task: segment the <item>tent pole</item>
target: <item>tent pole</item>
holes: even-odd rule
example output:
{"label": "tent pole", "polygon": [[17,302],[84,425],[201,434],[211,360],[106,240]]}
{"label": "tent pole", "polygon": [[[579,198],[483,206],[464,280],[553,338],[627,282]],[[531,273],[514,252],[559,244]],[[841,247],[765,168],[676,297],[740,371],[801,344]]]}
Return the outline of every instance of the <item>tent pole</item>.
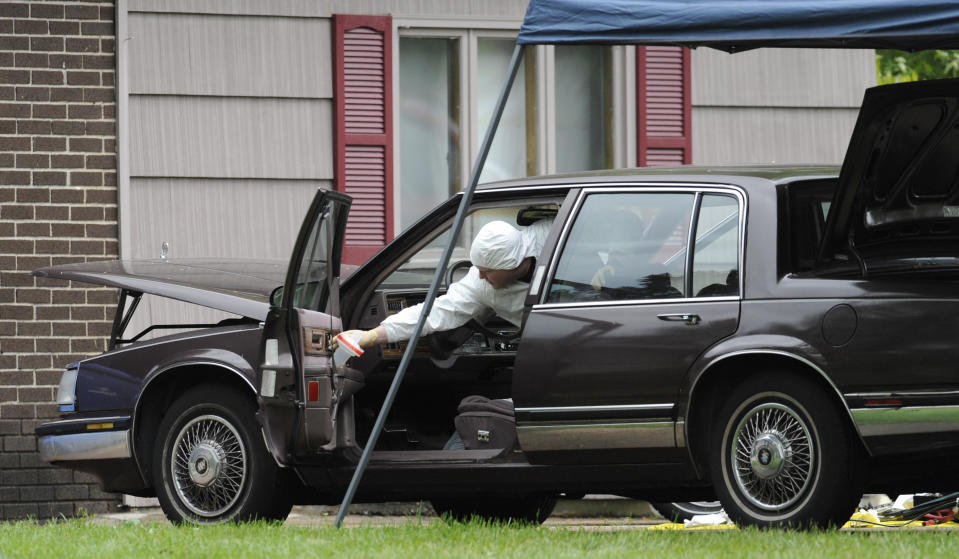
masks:
{"label": "tent pole", "polygon": [[513,52],[506,81],[500,93],[471,173],[468,184],[464,192],[453,223],[449,244],[445,248],[429,289],[418,320],[365,447],[338,512],[335,523],[336,527],[340,527],[352,501],[369,461],[373,449],[379,437],[411,359],[416,345],[437,294],[439,286],[446,270],[487,157],[513,83],[523,56],[523,45],[516,44]]}

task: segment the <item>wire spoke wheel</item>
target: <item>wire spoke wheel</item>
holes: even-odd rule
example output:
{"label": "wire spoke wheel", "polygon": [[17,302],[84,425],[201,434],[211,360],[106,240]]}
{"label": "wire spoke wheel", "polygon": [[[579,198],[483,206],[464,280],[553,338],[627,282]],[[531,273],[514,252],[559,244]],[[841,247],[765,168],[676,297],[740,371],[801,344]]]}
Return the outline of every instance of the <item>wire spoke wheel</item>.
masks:
{"label": "wire spoke wheel", "polygon": [[170,455],[170,470],[175,492],[180,501],[193,513],[202,517],[216,517],[225,513],[237,502],[247,477],[248,465],[247,451],[237,430],[225,419],[217,415],[201,415],[187,422],[175,437]]}
{"label": "wire spoke wheel", "polygon": [[757,405],[746,412],[736,426],[729,447],[729,458],[735,482],[743,496],[754,506],[766,511],[775,511],[788,508],[802,498],[816,473],[818,457],[810,428],[803,417],[787,405],[777,402],[766,402]]}

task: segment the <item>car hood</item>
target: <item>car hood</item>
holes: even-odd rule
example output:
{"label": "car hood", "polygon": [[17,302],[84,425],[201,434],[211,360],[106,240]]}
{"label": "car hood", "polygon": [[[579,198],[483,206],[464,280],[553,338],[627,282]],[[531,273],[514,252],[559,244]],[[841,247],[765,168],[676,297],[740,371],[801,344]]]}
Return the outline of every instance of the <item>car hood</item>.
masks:
{"label": "car hood", "polygon": [[951,79],[880,86],[867,90],[840,174],[837,190],[830,211],[820,258],[822,264],[859,256],[865,262],[874,257],[885,258],[959,256],[959,110],[959,80]]}
{"label": "car hood", "polygon": [[[181,259],[177,260],[140,260],[108,261],[68,264],[38,269],[33,272],[34,276],[96,284],[152,294],[196,304],[259,320],[265,320],[270,307],[270,296],[274,289],[283,285],[288,264],[284,261],[223,259]],[[348,276],[356,270],[357,266],[341,265],[342,276]]]}

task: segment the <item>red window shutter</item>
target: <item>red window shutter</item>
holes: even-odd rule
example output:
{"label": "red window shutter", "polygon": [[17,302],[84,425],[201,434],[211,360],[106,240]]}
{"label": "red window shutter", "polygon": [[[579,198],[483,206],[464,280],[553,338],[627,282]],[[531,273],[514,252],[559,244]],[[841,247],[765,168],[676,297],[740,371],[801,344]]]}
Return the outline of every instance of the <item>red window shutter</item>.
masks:
{"label": "red window shutter", "polygon": [[637,47],[638,141],[638,154],[637,161],[639,166],[655,166],[688,164],[692,162],[691,139],[690,50],[682,47],[642,47]]}
{"label": "red window shutter", "polygon": [[335,189],[354,197],[346,230],[343,263],[361,264],[393,238],[393,214],[392,41],[392,25],[390,16],[333,15],[335,124]]}

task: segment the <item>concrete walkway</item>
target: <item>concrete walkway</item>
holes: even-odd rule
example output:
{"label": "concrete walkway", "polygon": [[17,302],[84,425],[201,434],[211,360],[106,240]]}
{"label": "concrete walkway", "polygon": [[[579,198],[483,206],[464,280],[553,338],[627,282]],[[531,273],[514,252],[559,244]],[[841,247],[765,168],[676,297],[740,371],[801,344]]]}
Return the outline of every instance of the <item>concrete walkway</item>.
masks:
{"label": "concrete walkway", "polygon": [[[605,496],[589,496],[579,500],[560,500],[545,525],[559,527],[580,527],[590,529],[610,529],[648,526],[665,522],[646,502]],[[351,507],[352,513],[346,517],[344,524],[348,526],[373,525],[393,525],[413,523],[428,523],[441,521],[427,503],[409,502],[393,502],[378,504],[359,504]],[[166,518],[159,507],[141,507],[119,512],[97,515],[92,518],[94,523],[111,525],[129,523],[155,523],[166,522]],[[333,524],[338,510],[337,506],[295,506],[286,522],[289,526],[320,526]]]}

